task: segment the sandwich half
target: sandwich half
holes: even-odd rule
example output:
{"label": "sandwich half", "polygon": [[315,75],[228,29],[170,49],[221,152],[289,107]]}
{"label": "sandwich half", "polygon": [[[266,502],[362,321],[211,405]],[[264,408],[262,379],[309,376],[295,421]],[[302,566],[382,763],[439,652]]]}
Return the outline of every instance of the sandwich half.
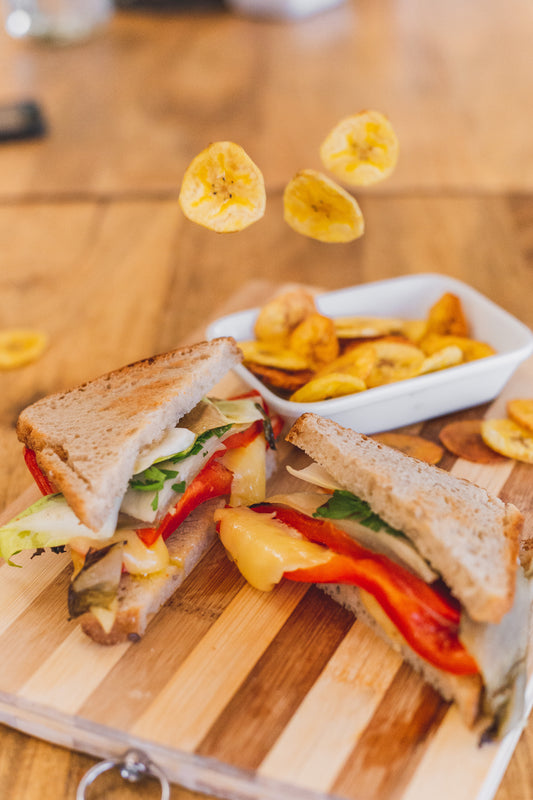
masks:
{"label": "sandwich half", "polygon": [[240,351],[232,338],[219,338],[136,362],[70,390],[43,398],[21,412],[16,431],[23,444],[26,462],[44,496],[0,529],[0,555],[9,562],[23,549],[41,552],[43,548],[69,549],[75,567],[68,598],[69,616],[79,618],[84,631],[99,643],[110,644],[142,636],[150,619],[185,579],[215,539],[212,517],[215,507],[228,501],[236,503],[264,497],[267,467],[266,450],[275,446],[273,428],[263,401],[258,394],[230,400],[209,398],[207,394],[241,358]]}
{"label": "sandwich half", "polygon": [[249,509],[226,509],[215,512],[219,535],[227,551],[248,580],[259,589],[270,589],[283,578],[314,583],[373,629],[449,701],[455,701],[465,721],[485,739],[498,738],[522,719],[526,678],[526,654],[529,631],[530,585],[518,560],[523,518],[518,509],[479,487],[309,412],[296,421],[286,438],[314,460],[302,470],[288,470],[304,480],[310,489],[279,495]]}

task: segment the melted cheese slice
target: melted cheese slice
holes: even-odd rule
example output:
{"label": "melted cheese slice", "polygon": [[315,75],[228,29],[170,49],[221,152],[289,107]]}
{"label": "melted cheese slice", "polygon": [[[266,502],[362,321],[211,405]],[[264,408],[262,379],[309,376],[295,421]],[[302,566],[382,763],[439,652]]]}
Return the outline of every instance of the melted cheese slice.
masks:
{"label": "melted cheese slice", "polygon": [[302,537],[293,529],[275,520],[270,515],[257,513],[250,509],[241,507],[216,510],[214,518],[219,525],[219,536],[227,552],[245,578],[254,588],[269,592],[281,579],[284,573],[303,568],[315,566],[326,563],[333,557],[333,553],[320,545],[308,541]]}
{"label": "melted cheese slice", "polygon": [[266,446],[265,437],[261,434],[245,447],[237,448],[227,451],[221,459],[221,463],[233,472],[231,494],[229,502],[230,506],[249,505],[263,501],[266,493]]}
{"label": "melted cheese slice", "polygon": [[[134,530],[124,529],[118,531],[112,538],[100,544],[104,546],[115,541],[121,541],[125,542],[123,550],[123,565],[128,573],[139,576],[147,575],[164,570],[170,563],[168,549],[161,535],[152,546],[146,546]],[[94,542],[86,537],[78,537],[70,542],[71,555],[76,573],[82,566],[89,547],[94,546]]]}

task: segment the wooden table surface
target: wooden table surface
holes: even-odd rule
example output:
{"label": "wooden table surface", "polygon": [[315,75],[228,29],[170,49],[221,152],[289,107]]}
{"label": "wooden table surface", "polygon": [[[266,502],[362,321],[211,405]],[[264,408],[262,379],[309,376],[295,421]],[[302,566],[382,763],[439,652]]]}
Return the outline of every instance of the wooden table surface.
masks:
{"label": "wooden table surface", "polygon": [[[19,410],[39,397],[135,359],[162,351],[184,340],[250,280],[299,281],[334,288],[410,273],[433,271],[462,278],[533,327],[533,8],[527,0],[515,0],[511,7],[496,0],[349,0],[335,10],[298,22],[270,22],[241,18],[221,10],[160,12],[118,11],[107,31],[87,42],[63,48],[13,41],[0,32],[0,102],[35,97],[43,106],[50,132],[42,141],[0,144],[0,329],[32,325],[49,333],[50,347],[36,365],[0,374],[0,509],[13,500],[30,484],[14,429]],[[317,148],[336,120],[367,106],[388,113],[400,137],[401,159],[390,180],[356,193],[366,220],[366,235],[352,244],[326,245],[298,236],[283,221],[282,198],[284,183],[301,167],[320,168]],[[268,201],[264,219],[240,234],[216,235],[185,220],[176,201],[185,166],[210,140],[229,139],[241,143],[265,173]],[[80,777],[94,760],[0,726],[0,797],[12,800],[73,800]],[[533,800],[533,725],[529,723],[495,797],[499,800]],[[129,787],[110,775],[90,796],[117,799],[158,797],[156,787]],[[176,788],[172,798],[193,796]]]}

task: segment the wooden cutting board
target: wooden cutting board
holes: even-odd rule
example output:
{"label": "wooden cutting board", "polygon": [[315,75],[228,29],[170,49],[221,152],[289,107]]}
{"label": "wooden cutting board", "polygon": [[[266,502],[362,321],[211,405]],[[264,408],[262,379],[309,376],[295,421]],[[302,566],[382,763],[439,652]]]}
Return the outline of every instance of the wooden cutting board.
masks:
{"label": "wooden cutting board", "polygon": [[[259,593],[247,585],[217,543],[152,623],[142,641],[105,648],[90,642],[67,617],[66,597],[70,571],[68,556],[49,553],[33,559],[26,554],[16,557],[23,568],[0,566],[0,721],[37,737],[97,756],[120,756],[130,747],[140,748],[165,771],[170,780],[191,789],[226,798],[277,800],[281,798],[345,798],[349,800],[489,800],[494,794],[520,734],[518,729],[499,744],[479,746],[474,735],[464,728],[454,708],[447,705],[393,652],[348,613],[313,587],[286,582],[270,593]],[[497,466],[477,465],[445,455],[441,466],[491,489],[524,510],[528,532],[533,527],[533,494],[530,490],[533,467],[508,460]],[[493,405],[451,415],[448,419],[503,414],[506,397],[533,396],[533,362],[524,363]],[[292,487],[283,464],[299,460],[292,449],[282,443],[271,491]],[[232,301],[231,308],[250,305],[265,295],[257,285]],[[410,428],[435,441],[444,420],[432,420]],[[1,516],[2,523],[38,496],[32,488]],[[236,378],[230,376],[218,389],[230,393],[240,388]],[[533,701],[533,677],[528,685],[528,711]]]}

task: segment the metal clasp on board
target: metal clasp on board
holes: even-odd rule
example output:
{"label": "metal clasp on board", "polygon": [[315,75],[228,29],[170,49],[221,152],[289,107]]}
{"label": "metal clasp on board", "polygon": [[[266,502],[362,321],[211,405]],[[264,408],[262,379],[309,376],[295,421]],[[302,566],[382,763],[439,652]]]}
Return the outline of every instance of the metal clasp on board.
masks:
{"label": "metal clasp on board", "polygon": [[130,750],[122,757],[102,761],[96,764],[87,771],[80,782],[76,795],[76,800],[86,800],[86,790],[103,773],[116,768],[123,779],[131,783],[136,783],[147,778],[154,778],[159,781],[161,788],[161,800],[170,800],[170,785],[164,773],[143,752],[136,750]]}

